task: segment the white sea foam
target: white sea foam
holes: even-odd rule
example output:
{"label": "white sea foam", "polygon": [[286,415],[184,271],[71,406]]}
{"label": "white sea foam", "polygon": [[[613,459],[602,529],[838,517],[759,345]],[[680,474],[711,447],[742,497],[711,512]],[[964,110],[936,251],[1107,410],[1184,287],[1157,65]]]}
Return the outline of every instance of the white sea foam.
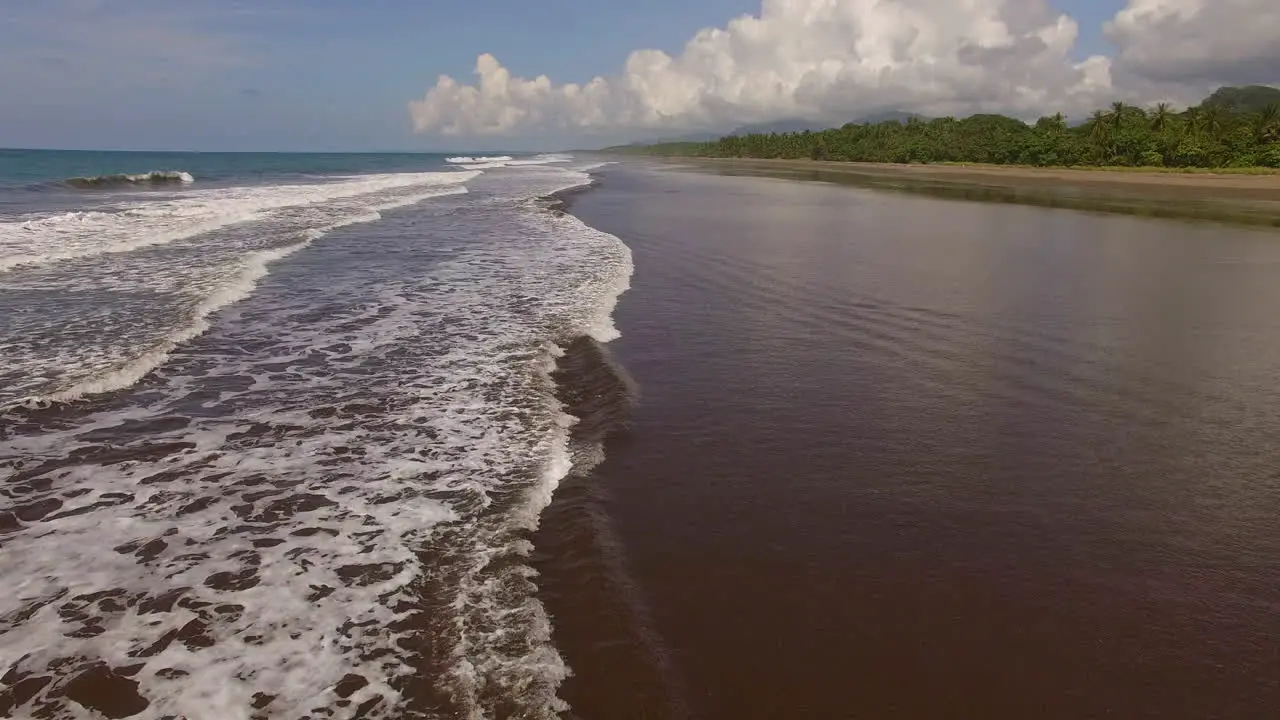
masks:
{"label": "white sea foam", "polygon": [[502,163],[514,159],[510,156],[489,156],[471,157],[465,156],[446,158],[447,163],[458,165],[468,165],[484,163]]}
{"label": "white sea foam", "polygon": [[[20,403],[29,406],[80,399],[86,395],[105,392],[131,386],[166,360],[175,347],[205,332],[209,328],[208,316],[225,306],[247,297],[256,286],[259,280],[269,272],[268,265],[305,247],[322,234],[322,231],[308,231],[304,241],[280,248],[253,253],[243,260],[243,270],[226,285],[207,297],[192,309],[189,324],[173,331],[158,344],[122,367],[80,382],[69,388],[41,397],[26,398]],[[376,220],[378,216],[370,216],[366,221]]]}
{"label": "white sea foam", "polygon": [[483,162],[460,165],[458,166],[470,170],[488,170],[508,167],[509,163],[505,161],[491,161],[487,162]]}
{"label": "white sea foam", "polygon": [[18,404],[30,407],[77,400],[87,395],[97,394],[131,386],[166,361],[176,347],[206,332],[209,327],[209,316],[226,306],[239,301],[251,294],[261,279],[267,275],[271,264],[306,247],[330,231],[354,224],[374,222],[382,218],[380,211],[411,205],[432,198],[466,193],[466,187],[454,187],[410,194],[372,205],[360,213],[341,218],[322,226],[298,231],[299,242],[250,253],[239,262],[238,270],[188,309],[185,323],[171,329],[149,348],[117,366],[80,380],[69,387],[45,394],[21,399]]}
{"label": "white sea foam", "polygon": [[508,165],[515,166],[545,165],[552,164],[558,164],[572,162],[573,156],[565,154],[551,153],[553,154],[543,154],[528,158],[523,158],[511,161]]}
{"label": "white sea foam", "polygon": [[[129,174],[121,176],[128,181],[135,183],[158,182],[176,181],[185,184],[190,184],[195,182],[194,176],[186,171],[152,171],[147,173],[135,174]],[[103,179],[101,178],[90,178],[90,180]],[[104,176],[107,178],[114,176]]]}
{"label": "white sea foam", "polygon": [[230,225],[259,219],[267,212],[284,208],[317,205],[340,199],[420,186],[444,186],[462,184],[477,177],[478,171],[406,173],[361,176],[336,182],[187,191],[167,200],[130,201],[98,210],[69,212],[0,223],[0,272],[11,271],[16,268],[102,254],[126,252],[167,243],[205,233]]}
{"label": "white sea foam", "polygon": [[470,170],[483,170],[510,167],[523,167],[567,163],[572,161],[572,156],[564,154],[542,154],[534,156],[515,158],[508,156],[482,157],[463,157],[449,158],[446,162]]}
{"label": "white sea foam", "polygon": [[[396,242],[339,233],[306,253],[320,275],[269,284],[221,318],[198,343],[172,354],[135,405],[107,406],[79,419],[10,438],[0,453],[0,474],[39,490],[0,499],[0,512],[54,499],[62,505],[5,537],[0,576],[22,580],[0,585],[0,670],[53,678],[18,715],[47,700],[92,661],[141,668],[132,676],[149,705],[136,718],[187,717],[250,718],[256,696],[266,717],[402,718],[406,694],[427,683],[442,717],[554,717],[566,708],[555,692],[568,671],[551,642],[549,619],[532,591],[527,534],[570,466],[567,435],[573,422],[556,400],[551,374],[560,344],[583,334],[612,338],[611,309],[631,272],[630,253],[616,238],[540,208],[530,198],[584,183],[585,174],[537,167],[492,183],[485,195],[407,220]],[[344,701],[337,694],[348,673],[367,683]],[[249,279],[272,259],[257,255],[241,269]],[[411,201],[399,194],[376,207]],[[31,470],[20,478],[15,457]]]}

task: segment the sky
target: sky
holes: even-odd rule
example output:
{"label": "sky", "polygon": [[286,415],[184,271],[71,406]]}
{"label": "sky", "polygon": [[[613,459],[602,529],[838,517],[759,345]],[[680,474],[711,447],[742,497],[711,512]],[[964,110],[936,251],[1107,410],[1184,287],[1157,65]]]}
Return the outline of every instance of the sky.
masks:
{"label": "sky", "polygon": [[1221,84],[1280,83],[1280,3],[1275,0],[647,0],[365,0],[0,0],[0,147],[217,150],[428,150],[559,149],[729,129],[745,123],[801,118],[835,125],[889,109],[941,116],[1000,111],[1028,119],[1060,111],[1077,118],[1111,101],[1192,103]]}

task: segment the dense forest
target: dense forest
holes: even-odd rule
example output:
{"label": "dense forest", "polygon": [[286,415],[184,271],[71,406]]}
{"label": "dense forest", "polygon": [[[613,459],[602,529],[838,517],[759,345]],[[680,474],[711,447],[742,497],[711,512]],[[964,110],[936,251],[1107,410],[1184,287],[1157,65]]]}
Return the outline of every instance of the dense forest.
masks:
{"label": "dense forest", "polygon": [[874,123],[852,123],[825,131],[734,135],[703,143],[673,143],[615,148],[609,150],[647,154],[736,158],[774,158],[897,163],[931,163],[944,162],[1009,164],[1041,166],[1131,166],[1197,168],[1280,167],[1280,90],[1268,86],[1220,89],[1199,105],[1176,113],[1167,103],[1145,108],[1119,102],[1072,127],[1062,114],[1043,117],[1033,124],[1001,115],[981,114],[962,119],[948,117],[933,119],[912,118]]}

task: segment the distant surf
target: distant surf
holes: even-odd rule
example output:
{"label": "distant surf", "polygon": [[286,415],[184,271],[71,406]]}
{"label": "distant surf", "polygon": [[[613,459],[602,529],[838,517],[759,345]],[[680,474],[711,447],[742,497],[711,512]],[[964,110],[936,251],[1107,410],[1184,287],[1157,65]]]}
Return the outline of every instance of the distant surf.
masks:
{"label": "distant surf", "polygon": [[486,156],[474,157],[464,156],[447,158],[445,161],[451,164],[469,164],[490,163],[507,162],[514,159],[510,156]]}
{"label": "distant surf", "polygon": [[473,172],[398,173],[356,176],[329,182],[235,187],[212,190],[193,190],[178,196],[140,202],[130,197],[127,202],[91,209],[52,213],[39,213],[0,221],[0,274],[17,268],[112,253],[128,252],[198,236],[229,225],[262,219],[272,212],[292,207],[321,207],[334,201],[396,190],[407,191],[423,187],[448,186],[464,183],[479,175]]}
{"label": "distant surf", "polygon": [[195,182],[193,175],[184,171],[156,170],[150,172],[135,174],[113,174],[84,177],[74,177],[64,180],[64,184],[72,187],[92,189],[139,185],[161,185],[190,184]]}
{"label": "distant surf", "polygon": [[470,170],[484,170],[501,168],[566,163],[572,161],[572,156],[552,153],[516,158],[509,156],[452,157],[446,159],[446,163]]}

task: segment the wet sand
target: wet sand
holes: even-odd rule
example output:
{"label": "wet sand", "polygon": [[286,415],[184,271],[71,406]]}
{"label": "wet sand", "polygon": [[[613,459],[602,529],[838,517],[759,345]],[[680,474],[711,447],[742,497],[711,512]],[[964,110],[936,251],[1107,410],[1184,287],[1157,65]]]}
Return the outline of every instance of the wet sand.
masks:
{"label": "wet sand", "polygon": [[927,194],[943,197],[1185,219],[1201,219],[1280,227],[1280,173],[1259,175],[1098,170],[969,165],[915,165],[755,159],[674,158],[667,161],[687,169],[731,175],[746,175],[800,179]]}
{"label": "wet sand", "polygon": [[562,402],[585,421],[575,430],[579,449],[604,442],[604,461],[563,481],[535,536],[540,595],[554,621],[554,642],[575,674],[560,689],[576,718],[1187,718],[1261,718],[1280,706],[1280,450],[1274,440],[1280,425],[1280,282],[1280,236],[1268,231],[989,203],[964,203],[853,187],[656,170],[633,164],[605,169],[598,187],[571,200],[570,212],[631,246],[637,270],[614,316],[623,337],[605,347],[570,347],[558,372]]}

